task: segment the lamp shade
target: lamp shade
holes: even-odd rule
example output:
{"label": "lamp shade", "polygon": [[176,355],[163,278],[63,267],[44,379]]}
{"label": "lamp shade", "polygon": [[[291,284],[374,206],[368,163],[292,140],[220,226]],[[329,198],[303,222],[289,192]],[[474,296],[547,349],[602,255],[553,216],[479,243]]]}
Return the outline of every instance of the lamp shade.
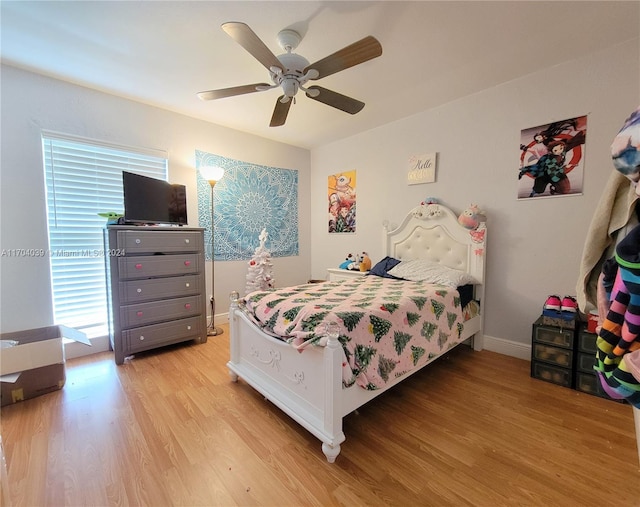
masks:
{"label": "lamp shade", "polygon": [[216,182],[223,178],[224,172],[224,168],[219,167],[215,166],[204,166],[199,168],[200,173],[203,178],[211,183],[212,182]]}

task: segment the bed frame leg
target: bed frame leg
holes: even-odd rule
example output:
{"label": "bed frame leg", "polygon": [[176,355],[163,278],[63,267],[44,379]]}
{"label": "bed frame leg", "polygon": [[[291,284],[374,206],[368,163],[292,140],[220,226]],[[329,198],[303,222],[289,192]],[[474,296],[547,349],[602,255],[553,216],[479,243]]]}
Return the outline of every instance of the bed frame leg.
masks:
{"label": "bed frame leg", "polygon": [[329,463],[334,463],[341,450],[341,446],[339,445],[331,446],[326,443],[322,443],[322,450],[326,457]]}
{"label": "bed frame leg", "polygon": [[232,382],[236,383],[237,382],[239,377],[238,376],[236,373],[230,370],[229,369],[229,374]]}

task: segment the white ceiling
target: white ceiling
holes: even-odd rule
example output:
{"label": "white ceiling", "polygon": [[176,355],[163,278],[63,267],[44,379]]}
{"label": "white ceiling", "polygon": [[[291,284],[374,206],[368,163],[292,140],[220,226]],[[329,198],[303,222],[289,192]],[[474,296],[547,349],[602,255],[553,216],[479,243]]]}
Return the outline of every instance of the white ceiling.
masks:
{"label": "white ceiling", "polygon": [[[312,148],[403,118],[531,73],[638,37],[640,30],[639,1],[467,1],[384,1],[289,2],[205,1],[54,1],[42,2],[0,1],[2,62],[296,146]],[[224,21],[245,21],[276,55],[282,53],[275,38],[282,28],[296,28],[304,37],[296,51],[312,63],[368,35],[376,36],[383,48],[382,56],[313,83],[366,102],[365,109],[353,116],[298,94],[284,127],[268,127],[279,91],[272,90],[205,102],[197,98],[195,92],[270,81],[266,69],[219,28]]]}

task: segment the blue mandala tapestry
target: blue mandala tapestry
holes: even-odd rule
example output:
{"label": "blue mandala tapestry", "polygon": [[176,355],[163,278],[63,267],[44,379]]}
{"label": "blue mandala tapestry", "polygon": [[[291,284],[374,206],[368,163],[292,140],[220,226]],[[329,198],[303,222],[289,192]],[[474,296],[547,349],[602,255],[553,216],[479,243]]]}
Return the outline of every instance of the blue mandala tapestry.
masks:
{"label": "blue mandala tapestry", "polygon": [[[214,239],[214,260],[250,260],[260,242],[258,237],[263,228],[269,233],[266,247],[273,257],[297,256],[299,252],[298,243],[298,171],[257,165],[196,150],[196,167],[217,166],[225,169],[224,177],[215,185],[213,193],[215,234]],[[199,227],[205,227],[205,245],[211,245],[211,186],[197,171]],[[211,247],[206,248],[206,259],[211,261]]]}

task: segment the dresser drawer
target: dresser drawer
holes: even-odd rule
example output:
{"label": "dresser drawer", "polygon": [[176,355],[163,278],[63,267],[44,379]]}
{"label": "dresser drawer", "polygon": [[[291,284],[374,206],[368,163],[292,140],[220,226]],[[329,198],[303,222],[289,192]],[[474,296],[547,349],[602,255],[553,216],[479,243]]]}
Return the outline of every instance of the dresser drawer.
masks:
{"label": "dresser drawer", "polygon": [[577,369],[580,371],[593,374],[594,372],[594,366],[596,365],[597,361],[595,353],[583,353],[578,353],[577,365]]}
{"label": "dresser drawer", "polygon": [[576,378],[576,389],[587,393],[596,395],[601,396],[604,394],[600,385],[599,380],[597,376],[593,374],[587,374],[578,372]]}
{"label": "dresser drawer", "polygon": [[198,231],[182,231],[173,229],[169,230],[145,230],[143,227],[138,230],[117,231],[117,242],[119,249],[123,250],[126,255],[145,253],[155,253],[160,252],[165,253],[186,252],[203,251],[203,235]]}
{"label": "dresser drawer", "polygon": [[557,384],[566,387],[572,387],[572,374],[571,370],[553,366],[540,362],[534,361],[532,364],[532,376],[536,378]]}
{"label": "dresser drawer", "polygon": [[204,310],[203,297],[201,295],[188,297],[156,301],[123,306],[120,307],[120,320],[122,328],[128,328],[140,326],[152,323],[172,320],[202,314]]}
{"label": "dresser drawer", "polygon": [[175,277],[143,279],[120,282],[119,287],[120,304],[127,304],[151,300],[171,298],[198,294],[204,291],[201,281],[201,276],[197,275],[189,275]]}
{"label": "dresser drawer", "polygon": [[533,347],[533,358],[536,360],[542,361],[563,367],[564,368],[571,368],[573,361],[573,354],[572,350],[550,346],[534,342]]}
{"label": "dresser drawer", "polygon": [[597,335],[583,330],[579,333],[578,349],[581,351],[594,354],[597,352],[596,339],[597,341]]}
{"label": "dresser drawer", "polygon": [[202,257],[198,254],[178,254],[174,255],[159,255],[143,256],[121,257],[117,258],[120,279],[131,279],[190,274],[194,274],[199,273],[202,269],[201,261]]}
{"label": "dresser drawer", "polygon": [[575,333],[573,329],[548,327],[539,325],[534,325],[533,341],[564,348],[573,349]]}
{"label": "dresser drawer", "polygon": [[192,317],[173,321],[168,323],[156,324],[123,331],[122,336],[126,349],[129,353],[133,353],[153,348],[160,346],[183,341],[192,337],[198,340],[202,340],[206,335],[206,326],[201,317]]}
{"label": "dresser drawer", "polygon": [[619,403],[626,403],[626,401],[622,399],[613,399],[605,392],[601,385],[600,380],[597,375],[578,372],[576,375],[576,390],[577,390]]}

